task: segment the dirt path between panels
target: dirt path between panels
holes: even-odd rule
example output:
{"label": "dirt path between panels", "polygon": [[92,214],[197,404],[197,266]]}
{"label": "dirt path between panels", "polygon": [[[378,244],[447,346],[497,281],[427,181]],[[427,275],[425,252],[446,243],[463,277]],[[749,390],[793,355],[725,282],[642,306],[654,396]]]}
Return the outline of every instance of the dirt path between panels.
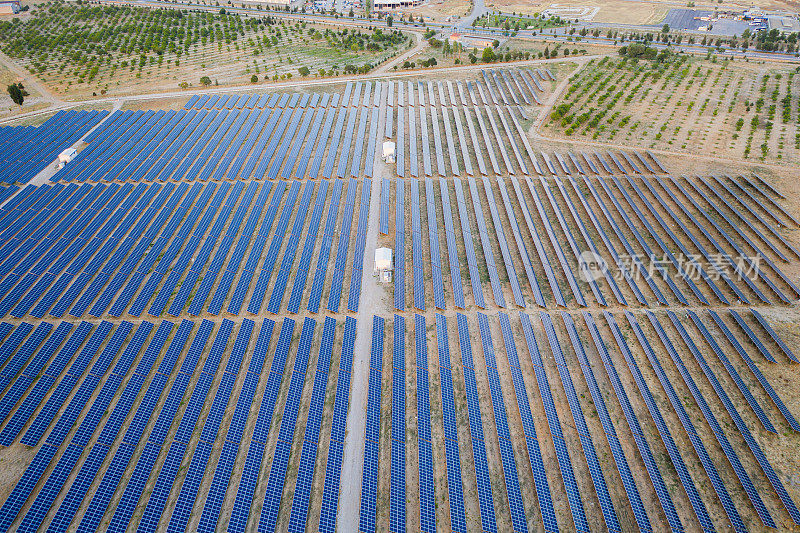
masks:
{"label": "dirt path between panels", "polygon": [[[381,150],[376,148],[367,231],[366,246],[363,262],[361,297],[358,311],[353,366],[351,376],[350,406],[347,417],[339,500],[340,504],[337,520],[337,531],[358,531],[361,499],[361,486],[364,457],[365,421],[369,376],[372,329],[372,318],[374,314],[382,315],[386,313],[382,299],[384,292],[373,273],[373,260],[378,237],[380,210],[380,188],[381,178],[389,172],[381,157]],[[385,113],[379,119],[378,132],[384,132]]]}

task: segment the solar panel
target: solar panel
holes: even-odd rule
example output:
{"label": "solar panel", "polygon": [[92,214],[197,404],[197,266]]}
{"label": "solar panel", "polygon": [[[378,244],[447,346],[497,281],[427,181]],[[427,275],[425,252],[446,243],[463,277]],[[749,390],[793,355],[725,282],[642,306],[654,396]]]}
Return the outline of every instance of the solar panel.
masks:
{"label": "solar panel", "polygon": [[[717,420],[697,386],[655,315],[648,311],[647,315],[667,351],[680,372],[683,379],[701,410],[703,414],[741,483],[762,520],[767,524],[774,523],[747,473],[741,464]],[[735,528],[739,530],[745,529],[737,512],[719,477],[716,473],[713,464],[706,466],[710,461],[705,453],[699,455],[708,471],[715,488],[722,486],[718,491],[722,504]],[[660,364],[656,360],[653,365],[660,377],[666,379]],[[674,397],[672,386],[667,378],[666,388]],[[655,358],[655,354],[648,352],[648,356]],[[690,420],[687,425],[691,427]]]}
{"label": "solar panel", "polygon": [[328,310],[334,312],[338,311],[340,303],[348,253],[349,245],[351,237],[353,214],[354,213],[357,182],[353,177],[348,182],[346,203],[341,225],[339,231],[339,239],[337,249],[337,253],[328,301]]}
{"label": "solar panel", "polygon": [[721,318],[715,311],[709,310],[710,316],[740,356],[761,385],[767,394],[792,428],[796,431],[800,431],[800,425],[767,380],[758,367],[752,360]]}
{"label": "solar panel", "polygon": [[[738,411],[706,361],[703,355],[694,343],[675,313],[668,311],[669,318],[698,363],[736,425],[739,431],[781,500],[789,514],[797,524],[800,519],[800,513],[788,494],[763,453],[760,447],[753,437]],[[771,517],[758,507],[758,501],[754,496],[752,500],[765,524],[770,523]]]}
{"label": "solar panel", "polygon": [[501,455],[501,459],[507,492],[512,524],[515,532],[527,532],[527,525],[517,473],[515,454],[511,445],[511,437],[506,416],[506,410],[498,372],[495,362],[495,353],[487,316],[479,311],[478,319],[481,343],[488,376],[491,400],[495,416],[495,420]]}
{"label": "solar panel", "polygon": [[[204,423],[200,439],[193,454],[167,528],[178,530],[185,530],[210,458],[212,446],[216,440],[223,416],[227,408],[243,357],[249,344],[254,322],[245,318],[240,327],[232,350],[228,355],[228,362]],[[219,332],[212,348],[212,352],[207,361],[213,360],[218,364],[222,354],[215,351],[226,346],[232,323],[225,320],[219,331],[225,330],[225,338],[221,341]],[[140,524],[157,524],[160,517],[158,505],[163,513],[163,505],[151,496],[147,506],[152,512],[145,511]],[[215,369],[204,367],[204,371],[210,375]],[[191,405],[186,410],[190,412]],[[195,398],[194,393],[190,402]]]}
{"label": "solar panel", "polygon": [[362,273],[366,243],[366,236],[369,213],[369,201],[371,189],[371,179],[365,178],[362,183],[361,202],[355,244],[355,248],[352,266],[350,273],[351,281],[348,297],[348,311],[357,312],[359,305],[362,281]]}
{"label": "solar panel", "polygon": [[[245,464],[242,472],[228,526],[228,530],[240,532],[245,531],[253,500],[253,496],[256,488],[267,438],[273,417],[279,389],[281,385],[284,370],[290,347],[295,324],[294,320],[286,318],[283,322],[259,409]],[[269,344],[267,339],[265,347]]]}
{"label": "solar panel", "polygon": [[350,372],[353,354],[355,335],[355,326],[356,320],[352,317],[345,317],[345,329],[339,366],[333,416],[323,492],[322,504],[320,513],[319,528],[322,533],[333,533],[335,530],[341,469],[342,451],[345,429],[345,423],[348,406],[348,395],[350,379]]}
{"label": "solar panel", "polygon": [[[606,220],[625,249],[627,253],[633,260],[637,272],[642,272],[646,281],[660,303],[667,306],[667,301],[659,288],[655,283],[651,275],[639,260],[637,255],[613,218],[608,208],[599,196],[592,183],[583,175],[583,182],[587,185],[590,192],[600,208]],[[585,198],[579,188],[576,181],[571,178],[569,180],[575,193],[581,201],[584,206],[588,205]],[[590,215],[596,228],[602,227],[590,211]],[[629,269],[624,269],[629,272],[629,276],[631,276]]]}
{"label": "solar panel", "polygon": [[[359,528],[363,532],[374,532],[376,528],[378,469],[378,452],[379,442],[370,435],[378,435],[380,422],[380,405],[382,378],[381,377],[384,329],[384,319],[374,315],[373,320],[369,390],[367,400],[367,413],[364,466],[362,476],[361,502]],[[332,521],[334,516],[328,515]]]}
{"label": "solar panel", "polygon": [[[686,226],[665,203],[661,197],[650,184],[648,179],[643,179],[642,181],[670,218],[692,242],[712,267],[717,276],[725,281],[741,302],[749,303],[748,299],[731,280],[725,271],[718,265],[719,261],[714,261],[705,248],[697,239],[694,235]],[[708,279],[709,285],[723,302],[728,303],[727,298],[723,295],[719,294],[719,291],[711,279]],[[688,251],[678,240],[676,243],[681,249],[686,257],[691,257]],[[629,179],[632,185],[640,197],[644,197],[634,181]],[[705,270],[701,268],[701,272],[705,280],[708,276]],[[660,224],[663,224],[663,220],[660,215],[656,217]],[[695,220],[689,212],[690,220]],[[680,203],[681,209],[686,209]],[[652,205],[647,206],[652,211]],[[667,192],[672,196],[671,190]],[[668,234],[673,233],[670,229]]]}
{"label": "solar panel", "polygon": [[406,401],[405,382],[406,378],[405,367],[405,318],[399,315],[395,315],[393,325],[392,386],[391,451],[390,486],[390,513],[389,518],[391,531],[406,531],[406,526],[406,416],[405,405]]}
{"label": "solar panel", "polygon": [[[696,431],[672,385],[649,342],[646,338],[638,322],[632,314],[626,312],[626,316],[661,383],[687,434],[707,474],[734,529],[738,531],[746,531],[744,524],[728,492]],[[708,416],[711,412],[693,382],[686,383],[719,440],[719,436],[722,432],[712,415]],[[647,311],[647,316],[665,347],[670,355],[674,352],[674,348],[656,317],[651,312]],[[729,449],[729,442],[725,439],[719,442],[725,452],[727,443]],[[743,468],[736,473],[745,473]]]}
{"label": "solar panel", "polygon": [[479,172],[483,175],[487,175],[487,171],[480,146],[472,119],[472,116],[468,107],[464,106],[462,110],[464,113],[466,122],[472,143],[473,152],[477,160]]}
{"label": "solar panel", "polygon": [[[703,528],[713,529],[713,524],[708,514],[707,508],[700,497],[695,484],[680,454],[669,430],[647,384],[644,379],[623,335],[612,315],[604,311],[604,316],[610,327],[620,350],[624,357],[637,385],[639,391],[646,404],[667,451],[670,457],[696,516]],[[638,331],[634,328],[635,332],[638,338]]]}
{"label": "solar panel", "polygon": [[326,275],[329,258],[335,231],[343,181],[339,179],[335,180],[333,189],[320,251],[318,254],[317,265],[308,302],[308,310],[314,312],[318,311]]}
{"label": "solar panel", "polygon": [[[500,175],[501,173],[494,150],[492,141],[490,137],[483,118],[483,114],[480,108],[476,107],[473,109],[477,119],[479,127],[483,136],[484,146],[489,156],[492,167],[495,174]],[[478,143],[474,142],[473,146],[477,147]],[[504,150],[504,146],[501,143],[501,150]],[[490,114],[489,108],[484,109]],[[468,118],[468,123],[472,120]],[[513,173],[509,168],[509,173]],[[494,122],[491,123],[494,127]]]}
{"label": "solar panel", "polygon": [[785,343],[759,312],[754,309],[750,309],[750,311],[753,316],[767,333],[772,340],[778,345],[781,350],[788,358],[794,362],[798,362],[797,358],[789,347]]}
{"label": "solar panel", "polygon": [[324,181],[320,183],[320,189],[317,194],[308,230],[307,231],[302,254],[296,272],[297,272],[295,280],[288,305],[288,310],[293,313],[298,312],[302,298],[311,264],[313,254],[325,204],[327,198],[328,182]]}
{"label": "solar panel", "polygon": [[669,492],[639,423],[609,353],[591,314],[584,311],[583,316],[597,350],[600,355],[607,374],[610,380],[629,427],[632,432],[641,457],[647,470],[657,496],[671,528],[676,531],[684,529],[678,516]]}
{"label": "solar panel", "polygon": [[[704,219],[710,223],[712,227],[718,230],[725,240],[741,253],[744,253],[741,249],[728,235],[718,222],[707,213],[701,209],[693,197],[689,196],[680,184],[672,178],[671,182],[673,186],[677,188],[695,209],[702,214]],[[709,234],[704,224],[700,224],[681,202],[676,203],[685,214],[689,213],[689,218],[697,229],[701,231],[720,254],[720,257],[726,258],[729,264],[736,271],[736,264],[728,253],[723,249],[715,238]],[[744,281],[763,302],[768,303],[770,302],[749,276],[740,276]],[[664,191],[675,201],[675,195],[660,177],[656,176],[656,179]],[[773,288],[771,280],[760,273],[760,276]],[[747,261],[748,257],[739,255]],[[776,286],[773,290],[777,290]]]}

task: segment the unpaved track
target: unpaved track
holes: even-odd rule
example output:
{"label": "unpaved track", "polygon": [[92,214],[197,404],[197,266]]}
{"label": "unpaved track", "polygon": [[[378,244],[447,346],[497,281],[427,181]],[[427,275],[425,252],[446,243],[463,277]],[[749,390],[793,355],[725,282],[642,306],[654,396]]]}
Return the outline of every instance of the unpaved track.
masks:
{"label": "unpaved track", "polygon": [[[388,170],[382,159],[380,146],[376,146],[365,253],[364,252],[361,294],[358,311],[353,366],[351,374],[350,408],[348,409],[341,476],[339,503],[337,518],[337,531],[354,532],[359,530],[362,473],[364,460],[365,420],[368,388],[372,330],[372,318],[374,314],[382,315],[386,312],[381,297],[384,292],[373,273],[373,262],[378,236],[380,209],[380,194],[381,178],[387,174]],[[383,138],[385,114],[381,112],[378,125],[379,139]]]}
{"label": "unpaved track", "polygon": [[[17,75],[23,78],[26,88],[32,88],[39,92],[42,98],[54,105],[62,105],[64,102],[56,96],[43,84],[34,76],[32,76],[5,54],[0,51],[0,61],[4,66]],[[13,118],[19,118],[18,116]]]}

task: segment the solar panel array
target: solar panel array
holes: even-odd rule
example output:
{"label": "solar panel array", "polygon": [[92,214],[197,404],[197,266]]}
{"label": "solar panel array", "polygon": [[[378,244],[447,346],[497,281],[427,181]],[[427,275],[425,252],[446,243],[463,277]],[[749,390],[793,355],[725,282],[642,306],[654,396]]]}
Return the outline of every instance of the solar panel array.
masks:
{"label": "solar panel array", "polygon": [[420,509],[420,530],[427,533],[432,533],[436,531],[436,506],[433,465],[432,425],[429,393],[430,381],[428,366],[427,339],[426,322],[424,316],[416,314],[414,326],[417,386],[416,392],[417,400],[417,418]]}
{"label": "solar panel array", "polygon": [[[397,177],[420,177],[420,167],[425,176],[460,176],[462,168],[470,176],[490,174],[485,163],[487,159],[494,175],[535,175],[557,174],[557,169],[547,153],[534,151],[523,126],[530,120],[523,106],[541,103],[538,96],[545,91],[534,73],[527,69],[511,70],[482,70],[483,78],[473,82],[448,82],[450,88],[445,92],[442,82],[387,82],[392,99],[397,85],[397,124],[394,128],[394,101],[387,109],[385,124],[386,136],[395,140],[396,152],[395,162]],[[593,174],[610,174],[614,171],[630,174],[655,173],[651,160],[662,172],[666,172],[651,152],[644,154],[634,151],[632,156],[625,152],[569,153],[564,155],[554,152],[559,169],[566,174],[585,174],[584,162]],[[615,163],[613,170],[606,160],[606,155]],[[456,99],[455,83],[462,98]],[[466,93],[470,95],[469,99],[462,96]]]}
{"label": "solar panel array", "polygon": [[[362,107],[358,90],[351,100],[340,99],[338,94],[318,94],[284,93],[281,97],[223,96],[214,102],[197,100],[182,110],[116,111],[87,139],[89,143],[62,172],[57,173],[52,179],[66,181],[143,181],[249,179],[307,178],[326,177],[372,176],[379,115],[371,97],[373,84],[355,83],[359,87],[364,86]],[[71,111],[54,121],[51,129],[70,132],[71,145],[102,118],[105,112],[81,112],[79,121]],[[50,163],[63,148],[41,154],[50,158],[43,164]],[[15,181],[25,182],[39,171],[26,173]],[[330,127],[335,112],[337,116],[335,128]]]}
{"label": "solar panel array", "polygon": [[[469,82],[351,82],[339,93],[196,96],[180,111],[113,112],[88,138],[85,150],[47,185],[0,188],[0,355],[0,446],[33,446],[33,456],[0,508],[0,529],[185,530],[333,531],[342,528],[339,494],[360,493],[360,530],[449,530],[652,530],[651,520],[665,521],[671,530],[729,528],[743,532],[756,517],[766,527],[800,520],[800,512],[749,427],[755,421],[768,439],[800,429],[787,395],[772,381],[779,364],[798,361],[764,304],[792,303],[800,294],[786,267],[800,255],[783,230],[799,223],[776,199],[780,194],[759,176],[671,177],[651,151],[534,152],[527,136],[526,110],[554,77],[547,69],[488,69]],[[406,311],[405,182],[372,167],[382,119],[384,138],[397,140],[397,174],[411,176],[411,259],[415,316],[414,354],[405,347],[405,313],[393,316],[391,400],[382,405],[385,318],[373,316],[371,353],[356,353],[356,317],[346,315],[339,349],[335,312],[358,313],[367,250],[373,170],[379,192],[377,234],[395,233],[395,309]],[[561,313],[567,344],[548,312],[535,325],[524,311],[518,320],[501,309],[553,305],[582,313],[593,346],[587,351],[570,311]],[[362,463],[359,431],[347,431],[351,378],[360,386],[368,378]],[[51,157],[67,123],[80,137],[104,117],[64,113],[57,134],[35,157]],[[715,394],[760,468],[745,469],[748,460],[717,417]],[[638,394],[629,396],[605,340],[613,337]],[[681,359],[686,347],[712,387],[705,393]],[[361,485],[342,478],[345,448],[361,469]],[[614,302],[627,308],[624,322],[608,311],[601,327],[587,310],[598,306],[613,311]],[[430,303],[439,311],[451,305],[478,317],[471,333],[467,315],[423,314]],[[586,252],[618,268],[587,277]],[[434,320],[438,360],[428,360],[428,318]],[[167,314],[199,321],[110,320]],[[755,418],[743,418],[730,395],[742,395]],[[416,406],[406,406],[406,378],[416,379]],[[407,488],[406,465],[417,462],[419,486]],[[648,478],[662,509],[644,508]],[[486,373],[473,362],[472,335],[479,340]],[[640,460],[649,475],[635,482],[629,461]],[[717,447],[737,478],[727,477],[712,453]],[[611,417],[615,397],[624,415],[619,434]],[[723,367],[737,389],[726,389],[712,367]],[[534,421],[542,414],[551,438],[539,438]],[[677,382],[663,363],[665,351],[681,375]],[[642,400],[650,417],[640,425],[634,410]],[[556,410],[565,399],[572,417],[567,425]],[[576,354],[586,386],[570,371]],[[449,328],[458,333],[459,350],[450,351]],[[523,336],[532,367],[516,350]],[[757,491],[762,473],[775,493]],[[391,215],[391,181],[396,185],[394,228]],[[702,266],[680,261],[691,254],[706,260]],[[655,301],[668,306],[666,314],[648,310]],[[636,446],[623,454],[628,428]],[[544,466],[555,451],[559,472]],[[284,313],[303,314],[302,329],[290,318]],[[492,302],[483,300],[485,282],[492,286]],[[672,468],[656,465],[665,450]],[[618,478],[625,492],[608,488]],[[547,377],[557,371],[560,387]],[[664,260],[645,268],[661,252]]]}
{"label": "solar panel array", "polygon": [[[487,275],[496,306],[524,308],[534,303],[540,307],[607,307],[613,304],[650,306],[655,301],[662,305],[718,305],[790,302],[800,291],[784,270],[792,249],[758,229],[770,225],[737,210],[720,192],[716,201],[710,197],[716,188],[710,181],[629,175],[619,180],[616,176],[488,179],[440,178],[439,191],[427,177],[424,190],[412,177],[410,220],[405,212],[405,191],[396,194],[394,226],[395,236],[395,309],[404,310],[406,283],[414,294],[414,308],[423,311],[430,304],[440,310],[472,304],[486,309],[483,288]],[[464,292],[461,266],[464,261],[472,289],[472,299]],[[411,226],[411,249],[405,250],[405,227]],[[410,259],[414,280],[405,280],[406,260]],[[789,218],[774,212],[788,226],[795,227]],[[749,227],[759,231],[759,240],[750,237]],[[444,216],[444,239],[438,230]],[[747,221],[751,226],[743,226],[732,217]],[[424,193],[426,210],[419,209]],[[425,290],[430,279],[432,291]],[[475,234],[480,242],[476,251]]]}
{"label": "solar panel array", "polygon": [[[61,152],[71,147],[104,119],[114,120],[117,116],[108,117],[108,111],[103,110],[81,111],[69,110],[71,111],[59,111],[39,126],[18,126],[0,127],[0,147],[3,154],[0,158],[0,182],[10,185],[27,183],[55,161]],[[7,189],[0,197],[1,202],[7,198]]]}
{"label": "solar panel array", "polygon": [[372,533],[376,532],[377,509],[379,457],[380,453],[381,393],[382,384],[384,337],[385,322],[383,318],[374,315],[373,320],[371,349],[370,356],[365,432],[364,460],[361,487],[361,498],[359,530],[365,533]]}
{"label": "solar panel array", "polygon": [[[239,314],[247,301],[246,312],[258,313],[266,299],[268,312],[277,313],[286,305],[290,312],[298,312],[306,291],[306,278],[313,262],[322,215],[327,207],[328,213],[307,308],[316,312],[326,283],[328,255],[336,237],[338,246],[328,308],[335,311],[346,283],[349,311],[358,311],[362,265],[365,249],[370,189],[369,179],[360,184],[351,180],[340,229],[336,232],[341,185],[337,180],[328,200],[328,185],[297,181],[272,183],[170,184],[99,184],[95,186],[59,185],[37,187],[29,196],[29,209],[15,208],[4,218],[9,225],[2,248],[7,254],[0,267],[4,277],[0,285],[0,312],[15,317],[64,317],[142,315],[180,315],[187,307],[190,315],[228,313]],[[356,192],[362,188],[353,256],[349,255],[349,223],[356,209]],[[283,304],[290,278],[295,278],[288,304]],[[314,203],[310,217],[305,206]],[[305,235],[303,252],[297,252]],[[359,266],[350,270],[348,260]]]}

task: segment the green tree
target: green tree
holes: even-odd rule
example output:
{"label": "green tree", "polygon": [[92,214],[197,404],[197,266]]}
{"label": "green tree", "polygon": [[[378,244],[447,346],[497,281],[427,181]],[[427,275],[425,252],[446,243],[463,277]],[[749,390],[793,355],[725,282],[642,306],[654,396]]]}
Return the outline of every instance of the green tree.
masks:
{"label": "green tree", "polygon": [[482,61],[486,63],[492,62],[496,60],[496,56],[493,49],[489,47],[488,47],[484,49],[482,56]]}
{"label": "green tree", "polygon": [[392,27],[393,23],[393,17],[391,16],[387,16],[386,19],[386,23],[387,27]]}
{"label": "green tree", "polygon": [[494,48],[498,48],[500,44],[499,40],[497,40],[495,39],[492,44],[493,49]]}
{"label": "green tree", "polygon": [[254,74],[255,75],[252,75],[250,80],[252,84],[253,83],[257,83],[258,81],[258,76]]}
{"label": "green tree", "polygon": [[22,107],[24,101],[24,97],[29,95],[26,90],[25,92],[24,86],[20,83],[15,83],[8,86],[7,90],[11,98],[12,102]]}
{"label": "green tree", "polygon": [[668,24],[664,24],[662,28],[661,32],[665,34],[669,33],[670,29],[669,25]]}
{"label": "green tree", "polygon": [[309,75],[310,74],[310,70],[307,66],[303,66],[298,69],[299,74],[303,77],[305,77]]}
{"label": "green tree", "polygon": [[204,76],[200,78],[200,84],[204,86],[209,86],[211,85],[211,81],[209,77],[208,76]]}

